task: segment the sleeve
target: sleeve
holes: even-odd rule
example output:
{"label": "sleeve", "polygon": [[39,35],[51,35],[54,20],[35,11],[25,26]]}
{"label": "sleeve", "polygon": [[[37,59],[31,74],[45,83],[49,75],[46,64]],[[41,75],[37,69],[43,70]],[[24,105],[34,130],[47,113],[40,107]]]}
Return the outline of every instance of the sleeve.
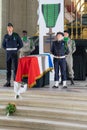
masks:
{"label": "sleeve", "polygon": [[76,45],[74,40],[72,40],[72,52],[73,54],[76,50]]}
{"label": "sleeve", "polygon": [[23,43],[22,40],[18,34],[17,40],[17,44],[18,50],[23,47]]}
{"label": "sleeve", "polygon": [[5,35],[2,43],[2,48],[6,49],[6,44]]}
{"label": "sleeve", "polygon": [[54,41],[51,46],[50,52],[54,55]]}
{"label": "sleeve", "polygon": [[65,41],[65,55],[68,55],[69,54],[69,50],[68,45]]}

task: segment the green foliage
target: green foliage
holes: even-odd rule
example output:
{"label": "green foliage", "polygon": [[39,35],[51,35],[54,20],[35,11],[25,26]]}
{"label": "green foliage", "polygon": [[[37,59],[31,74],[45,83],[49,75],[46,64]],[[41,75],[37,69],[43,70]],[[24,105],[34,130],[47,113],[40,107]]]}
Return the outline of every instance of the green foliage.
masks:
{"label": "green foliage", "polygon": [[16,105],[12,103],[8,103],[6,107],[6,115],[12,115],[16,110]]}

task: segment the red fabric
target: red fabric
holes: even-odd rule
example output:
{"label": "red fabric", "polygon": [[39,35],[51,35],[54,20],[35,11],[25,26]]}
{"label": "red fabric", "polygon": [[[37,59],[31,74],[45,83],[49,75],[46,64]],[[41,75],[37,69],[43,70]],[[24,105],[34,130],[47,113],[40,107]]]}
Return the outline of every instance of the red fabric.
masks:
{"label": "red fabric", "polygon": [[23,77],[24,76],[28,76],[28,84],[30,88],[36,81],[37,77],[39,77],[40,73],[40,71],[37,57],[32,57],[34,56],[30,57],[24,57],[19,59],[17,72],[15,81],[17,82],[21,82]]}

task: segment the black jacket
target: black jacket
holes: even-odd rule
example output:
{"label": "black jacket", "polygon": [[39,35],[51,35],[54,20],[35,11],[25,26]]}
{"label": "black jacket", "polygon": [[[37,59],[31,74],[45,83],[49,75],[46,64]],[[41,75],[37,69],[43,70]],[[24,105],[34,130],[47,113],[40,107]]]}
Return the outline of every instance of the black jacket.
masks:
{"label": "black jacket", "polygon": [[63,40],[59,41],[54,41],[52,44],[51,49],[51,53],[55,56],[63,56],[69,52],[68,48]]}
{"label": "black jacket", "polygon": [[17,33],[13,33],[11,36],[7,34],[5,35],[2,43],[2,47],[8,52],[13,52],[14,53],[15,52],[16,53],[19,49],[23,47],[23,45],[22,41],[20,37]]}

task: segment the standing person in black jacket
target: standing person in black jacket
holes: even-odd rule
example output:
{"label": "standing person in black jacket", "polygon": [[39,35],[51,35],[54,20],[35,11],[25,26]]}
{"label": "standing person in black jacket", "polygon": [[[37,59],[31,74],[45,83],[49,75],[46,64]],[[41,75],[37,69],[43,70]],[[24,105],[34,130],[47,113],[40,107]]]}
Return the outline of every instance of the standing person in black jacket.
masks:
{"label": "standing person in black jacket", "polygon": [[53,54],[54,60],[54,71],[55,75],[54,73],[55,86],[54,84],[53,88],[58,88],[59,86],[59,67],[60,69],[63,82],[63,88],[67,88],[66,81],[66,60],[65,56],[67,52],[68,54],[68,50],[69,51],[67,46],[65,44],[64,39],[63,41],[64,35],[62,32],[58,32],[56,36],[57,40],[53,42],[52,46],[51,47],[51,53]]}
{"label": "standing person in black jacket", "polygon": [[17,33],[13,32],[13,27],[12,23],[8,23],[7,28],[7,33],[4,37],[2,44],[2,46],[6,51],[6,64],[7,74],[6,72],[7,81],[4,85],[4,87],[10,87],[11,85],[11,81],[10,83],[11,77],[11,70],[13,64],[13,79],[15,80],[16,73],[17,69],[18,61],[18,53],[17,53],[20,48],[22,48],[23,44],[21,39],[19,35]]}

